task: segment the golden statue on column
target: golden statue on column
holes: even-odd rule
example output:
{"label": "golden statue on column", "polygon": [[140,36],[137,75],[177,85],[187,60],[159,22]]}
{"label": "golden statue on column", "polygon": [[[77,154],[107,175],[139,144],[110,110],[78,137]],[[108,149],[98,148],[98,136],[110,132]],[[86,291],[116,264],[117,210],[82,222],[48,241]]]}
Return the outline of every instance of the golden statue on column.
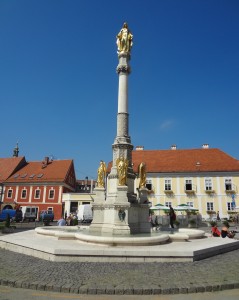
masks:
{"label": "golden statue on column", "polygon": [[129,54],[133,44],[133,36],[128,27],[127,23],[125,22],[123,25],[123,27],[118,34],[116,38],[117,38],[117,43],[116,41],[118,48],[118,53],[124,52]]}
{"label": "golden statue on column", "polygon": [[128,169],[128,165],[129,163],[127,159],[122,157],[121,157],[116,160],[116,161],[118,177],[119,177],[119,186],[124,186],[126,185]]}
{"label": "golden statue on column", "polygon": [[106,169],[106,164],[105,162],[101,160],[100,163],[100,165],[97,172],[97,186],[101,188],[104,188],[105,186]]}
{"label": "golden statue on column", "polygon": [[145,188],[146,184],[146,165],[143,161],[139,166],[139,171],[138,169],[140,181],[139,182],[139,188]]}

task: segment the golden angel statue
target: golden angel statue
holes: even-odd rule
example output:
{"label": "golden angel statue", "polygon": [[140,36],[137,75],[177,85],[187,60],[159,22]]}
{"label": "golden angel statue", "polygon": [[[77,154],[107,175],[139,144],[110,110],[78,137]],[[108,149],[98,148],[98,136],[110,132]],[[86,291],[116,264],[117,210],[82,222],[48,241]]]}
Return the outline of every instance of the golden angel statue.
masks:
{"label": "golden angel statue", "polygon": [[105,162],[101,160],[100,163],[100,165],[97,172],[97,186],[103,188],[105,187],[105,183],[106,171],[106,164]]}
{"label": "golden angel statue", "polygon": [[128,165],[129,163],[127,159],[122,157],[121,157],[116,160],[117,171],[119,179],[119,185],[121,186],[125,186],[126,184],[127,177]]}
{"label": "golden angel statue", "polygon": [[142,163],[139,165],[138,171],[140,180],[139,183],[139,188],[144,188],[146,185],[146,164],[144,162],[140,162]]}
{"label": "golden angel statue", "polygon": [[129,54],[133,44],[133,36],[128,27],[127,23],[126,22],[123,24],[123,28],[120,31],[116,37],[117,39],[116,44],[117,42],[118,49],[118,53],[124,52]]}

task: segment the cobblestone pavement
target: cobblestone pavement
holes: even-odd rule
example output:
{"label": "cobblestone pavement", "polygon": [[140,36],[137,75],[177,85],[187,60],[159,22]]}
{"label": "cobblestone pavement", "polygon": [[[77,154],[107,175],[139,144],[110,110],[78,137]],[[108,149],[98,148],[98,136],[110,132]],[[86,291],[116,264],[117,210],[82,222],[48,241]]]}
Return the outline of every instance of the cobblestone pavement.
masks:
{"label": "cobblestone pavement", "polygon": [[180,294],[216,291],[239,288],[239,250],[219,255],[199,261],[194,262],[176,263],[79,263],[53,262],[40,259],[22,254],[0,249],[0,284],[8,286],[39,290],[52,291],[67,293],[94,294],[123,294],[134,295],[167,294]]}

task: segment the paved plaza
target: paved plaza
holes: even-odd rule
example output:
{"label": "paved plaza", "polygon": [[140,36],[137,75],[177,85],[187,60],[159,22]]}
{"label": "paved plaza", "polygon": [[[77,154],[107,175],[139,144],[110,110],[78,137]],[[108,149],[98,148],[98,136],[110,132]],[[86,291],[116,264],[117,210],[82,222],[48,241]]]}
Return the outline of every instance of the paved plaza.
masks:
{"label": "paved plaza", "polygon": [[79,263],[53,262],[44,260],[5,250],[0,250],[0,281],[2,285],[38,290],[53,291],[66,293],[97,294],[168,294],[205,292],[239,288],[239,278],[238,274],[239,266],[239,250],[216,256],[203,260],[195,262],[181,263]]}
{"label": "paved plaza", "polygon": [[194,262],[183,262],[137,263],[121,262],[117,263],[107,262],[57,262],[49,261],[2,249],[0,249],[0,282],[2,286],[6,286],[39,290],[78,294],[133,295],[140,295],[181,294],[207,292],[218,291],[232,289],[239,289],[239,250],[232,251]]}

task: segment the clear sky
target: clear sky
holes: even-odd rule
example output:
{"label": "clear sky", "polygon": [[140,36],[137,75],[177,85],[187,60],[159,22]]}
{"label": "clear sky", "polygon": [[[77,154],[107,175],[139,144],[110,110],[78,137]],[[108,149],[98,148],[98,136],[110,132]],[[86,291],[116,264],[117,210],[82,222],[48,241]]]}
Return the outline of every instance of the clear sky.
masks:
{"label": "clear sky", "polygon": [[124,20],[128,22],[129,27],[134,36],[134,43],[131,54],[131,64],[132,72],[129,78],[129,111],[130,117],[129,132],[133,146],[144,146],[145,150],[168,149],[175,143],[179,149],[201,148],[202,144],[208,143],[211,148],[219,148],[239,160],[239,0],[130,0],[126,1],[104,0],[0,0],[0,80],[1,128],[0,157],[11,157],[17,141],[19,141],[20,156],[25,156],[28,161],[40,161],[46,156],[51,156],[55,159],[73,159],[78,180],[87,177],[95,179],[100,160],[107,162],[112,161],[112,146],[116,133],[116,127],[118,88],[116,35],[122,27]]}

